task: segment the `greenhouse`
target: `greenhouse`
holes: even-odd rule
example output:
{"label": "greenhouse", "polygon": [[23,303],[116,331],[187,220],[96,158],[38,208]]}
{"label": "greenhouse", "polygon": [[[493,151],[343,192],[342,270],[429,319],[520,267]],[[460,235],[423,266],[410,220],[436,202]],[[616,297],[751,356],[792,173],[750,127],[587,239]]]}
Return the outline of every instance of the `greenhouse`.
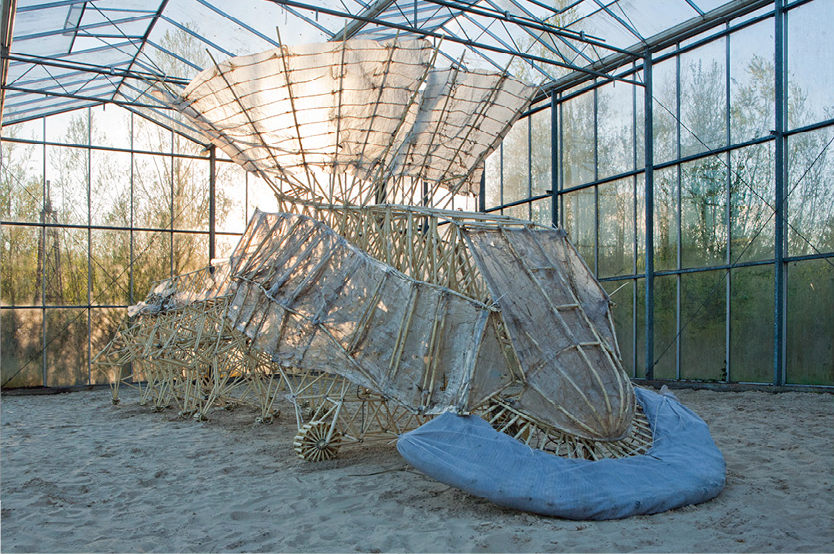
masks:
{"label": "greenhouse", "polygon": [[569,551],[827,551],[831,546],[834,361],[834,1],[825,0],[0,0],[0,382],[2,386],[3,552],[229,551],[486,552]]}
{"label": "greenhouse", "polygon": [[276,211],[276,199],[260,175],[233,162],[155,91],[179,92],[200,71],[224,59],[287,45],[354,39],[426,38],[438,45],[438,65],[502,71],[538,87],[533,101],[485,163],[480,189],[453,198],[448,208],[507,215],[563,228],[615,304],[613,313],[624,366],[635,379],[834,386],[834,170],[834,96],[834,10],[826,1],[534,2],[329,2],[251,1],[81,2],[4,1],[2,167],[2,388],[75,386],[106,382],[90,362],[109,341],[129,306],[143,299],[153,281],[195,270],[231,253],[254,210]]}

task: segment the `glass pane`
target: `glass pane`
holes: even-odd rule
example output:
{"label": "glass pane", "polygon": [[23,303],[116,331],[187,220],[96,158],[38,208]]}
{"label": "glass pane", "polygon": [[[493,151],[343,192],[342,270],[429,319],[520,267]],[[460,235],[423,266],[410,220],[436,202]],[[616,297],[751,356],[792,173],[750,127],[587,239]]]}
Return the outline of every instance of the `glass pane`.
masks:
{"label": "glass pane", "polygon": [[832,110],[834,103],[834,3],[830,2],[810,2],[789,11],[787,15],[788,25],[788,120],[790,129],[796,128],[834,117]]}
{"label": "glass pane", "polygon": [[46,305],[86,305],[88,298],[88,234],[86,229],[68,228],[53,228],[45,229],[45,242],[43,258],[43,286]]}
{"label": "glass pane", "polygon": [[240,235],[221,235],[217,234],[216,239],[215,251],[216,258],[227,258],[231,256],[240,239]]}
{"label": "glass pane", "polygon": [[134,301],[144,300],[148,293],[153,282],[171,277],[171,234],[163,231],[152,232],[134,231],[134,254],[133,265],[134,279]]}
{"label": "glass pane", "polygon": [[634,292],[635,280],[627,281],[607,281],[602,283],[614,303],[612,311],[617,341],[620,349],[622,364],[628,375],[635,376],[634,343]]}
{"label": "glass pane", "polygon": [[678,158],[677,135],[678,130],[677,113],[677,94],[676,57],[652,66],[653,111],[653,149],[654,163],[657,164]]}
{"label": "glass pane", "polygon": [[726,115],[727,111],[726,67],[726,43],[724,38],[707,44],[681,56],[680,78],[681,82],[681,155],[686,156],[714,149],[726,145],[727,141]]}
{"label": "glass pane", "polygon": [[550,198],[545,198],[532,203],[532,221],[550,227],[552,220],[552,202]]}
{"label": "glass pane", "polygon": [[88,347],[88,313],[86,309],[64,309],[46,309],[46,356],[47,376],[45,385],[51,387],[70,386],[87,384],[89,380]]}
{"label": "glass pane", "polygon": [[598,125],[597,147],[598,151],[598,175],[599,179],[633,170],[634,155],[633,87],[621,83],[605,85],[597,89],[598,113],[597,117]]}
{"label": "glass pane", "polygon": [[655,277],[654,304],[654,377],[658,379],[677,379],[676,361],[677,327],[677,277],[672,275]]}
{"label": "glass pane", "polygon": [[[278,208],[277,200],[273,191],[267,183],[262,179],[250,173],[248,176],[248,216],[250,219],[256,208],[264,212],[276,212]],[[487,201],[487,207],[492,206]],[[486,197],[489,198],[489,192]],[[499,205],[497,203],[492,205]]]}
{"label": "glass pane", "polygon": [[530,208],[529,204],[523,204],[514,206],[503,209],[503,214],[512,217],[519,219],[526,220],[530,220]]}
{"label": "glass pane", "polygon": [[173,238],[174,240],[173,244],[174,248],[173,253],[173,274],[178,275],[206,267],[209,263],[208,252],[208,235],[197,234],[175,233]]}
{"label": "glass pane", "polygon": [[[222,47],[239,55],[260,52],[275,46],[223,16],[193,0],[179,0],[170,6],[170,13],[166,10],[166,15],[177,21],[188,21],[189,27],[199,33],[203,37]],[[246,6],[246,2],[241,2],[239,6],[235,5],[234,9],[226,8],[235,15],[237,19],[247,22],[252,19],[258,20],[264,15],[252,10],[252,6]],[[307,23],[293,18],[288,28],[283,14],[280,18],[282,35],[294,36],[299,28],[304,29],[310,27]],[[275,39],[275,29],[266,35]],[[178,53],[182,52],[183,46],[179,49],[168,48]],[[183,39],[177,39],[177,43],[181,43]],[[195,48],[191,46],[186,52]]]}
{"label": "glass pane", "polygon": [[737,382],[773,383],[773,377],[774,288],[774,271],[772,265],[733,269],[731,275],[732,281],[731,292],[730,361],[730,381]]}
{"label": "glass pane", "polygon": [[208,160],[196,159],[174,158],[173,171],[174,201],[174,228],[176,229],[208,231],[209,219],[209,165]]}
{"label": "glass pane", "polygon": [[595,177],[594,158],[594,94],[590,92],[561,104],[562,114],[562,154],[563,188],[567,188],[593,181]]}
{"label": "glass pane", "polygon": [[130,226],[131,214],[131,193],[130,188],[131,166],[131,157],[129,153],[95,150],[91,151],[91,191],[92,225],[123,226]]}
{"label": "glass pane", "polygon": [[788,164],[789,172],[786,196],[789,228],[787,230],[789,255],[800,255],[834,251],[834,151],[831,147],[831,142],[834,137],[834,127],[828,127],[818,130],[791,136],[788,140]]}
{"label": "glass pane", "polygon": [[[502,142],[503,162],[503,194],[502,205],[530,197],[528,133],[528,119],[524,118],[515,124]],[[522,218],[527,219],[526,215]]]}
{"label": "glass pane", "polygon": [[726,381],[726,271],[708,271],[681,275],[681,365],[680,378],[685,379],[692,379],[714,381]]}
{"label": "glass pane", "polygon": [[756,138],[766,136],[774,126],[775,116],[774,63],[773,59],[774,45],[774,20],[769,19],[735,33],[730,38],[731,56],[730,65],[731,125],[732,143],[739,143]]}
{"label": "glass pane", "polygon": [[594,188],[592,187],[563,195],[564,228],[571,242],[576,248],[585,261],[589,268],[594,269],[595,228],[595,207]]}
{"label": "glass pane", "polygon": [[[40,248],[41,228],[4,225],[0,229],[0,247],[2,251],[0,258],[0,304],[7,306],[42,305],[42,300],[41,288],[39,283],[38,256]],[[5,364],[5,349],[3,355]]]}
{"label": "glass pane", "polygon": [[719,264],[726,262],[727,240],[727,165],[724,154],[707,158],[681,165],[681,226],[682,248],[682,267],[701,267]]}
{"label": "glass pane", "polygon": [[774,160],[774,143],[767,143],[733,151],[731,157],[730,201],[731,205],[731,253],[730,260],[734,263],[774,258],[774,227],[775,223],[773,215],[775,171]]}
{"label": "glass pane", "polygon": [[[41,146],[21,144],[4,141],[0,143],[0,219],[7,221],[39,222],[43,205],[43,150]],[[3,126],[4,135],[7,127]]]}
{"label": "glass pane", "polygon": [[636,322],[636,332],[635,341],[636,357],[635,378],[645,378],[646,372],[646,343],[646,310],[645,297],[646,279],[637,279],[635,282],[635,294],[636,300],[634,306],[634,314]]}
{"label": "glass pane", "polygon": [[598,186],[599,220],[599,277],[630,275],[634,272],[634,198],[633,191],[634,179],[628,178]]}
{"label": "glass pane", "polygon": [[[713,37],[719,34],[724,30],[724,25],[711,27],[712,28],[679,42],[681,49],[693,44],[700,42]],[[708,11],[702,6],[701,6],[701,10]],[[665,0],[658,0],[659,4]]]}
{"label": "glass pane", "polygon": [[787,363],[786,372],[787,383],[800,384],[834,385],[834,308],[834,265],[834,258],[791,263],[788,267],[786,350]]}
{"label": "glass pane", "polygon": [[531,154],[532,192],[533,196],[541,195],[552,189],[551,128],[551,109],[545,109],[531,116]]}
{"label": "glass pane", "polygon": [[88,225],[88,170],[89,164],[88,149],[82,148],[47,146],[46,188],[45,215],[46,220],[62,224]]}
{"label": "glass pane", "polygon": [[134,158],[134,192],[133,196],[134,208],[134,226],[148,228],[170,228],[171,222],[171,157],[136,154]]}
{"label": "glass pane", "polygon": [[2,386],[12,388],[30,386],[43,386],[43,318],[41,309],[5,309],[0,311],[0,348],[2,352],[2,364],[0,364],[0,375]]}
{"label": "glass pane", "polygon": [[[41,141],[43,140],[43,119],[37,119],[35,120],[13,124],[4,124],[0,130],[0,137],[18,138]],[[8,99],[8,94],[6,98]]]}
{"label": "glass pane", "polygon": [[[126,316],[126,311],[122,308],[93,308],[91,311],[91,328],[90,332],[91,342],[91,351],[93,358],[113,339],[121,322]],[[115,375],[113,367],[93,365],[91,369],[91,380],[92,384],[96,384],[113,383]]]}
{"label": "glass pane", "polygon": [[92,230],[92,252],[91,256],[92,274],[92,303],[107,305],[128,305],[130,300],[129,282],[130,242],[130,232],[120,230]]}
{"label": "glass pane", "polygon": [[165,153],[172,153],[172,131],[164,128],[138,115],[133,114],[134,149],[138,151]]}
{"label": "glass pane", "polygon": [[[501,153],[500,148],[487,158],[485,168],[485,205],[486,209],[501,205]],[[252,212],[250,209],[249,213],[251,217]],[[250,186],[250,191],[254,188]]]}
{"label": "glass pane", "polygon": [[477,197],[466,195],[455,195],[452,200],[452,206],[448,209],[458,210],[468,212],[474,212],[478,211],[479,203],[479,198]]}
{"label": "glass pane", "polygon": [[[200,39],[178,28],[168,21],[158,21],[151,35],[153,42],[160,45],[160,49],[153,49],[146,53],[154,60],[154,65],[166,74],[183,76],[188,79],[193,78],[200,69],[208,66],[211,62],[205,51],[210,50],[215,59],[220,60],[227,56]],[[198,28],[192,14],[173,16],[196,34],[200,34],[202,30]],[[177,10],[176,3],[172,7],[172,12]],[[187,59],[190,63],[182,61]]]}
{"label": "glass pane", "polygon": [[50,116],[46,118],[46,138],[47,142],[55,142],[65,144],[85,145],[89,143],[88,116],[86,108],[72,111]]}
{"label": "glass pane", "polygon": [[636,142],[635,146],[636,150],[635,155],[635,169],[645,167],[645,135],[646,129],[644,87],[633,87],[635,97],[633,101],[634,103],[636,133],[635,134]]}
{"label": "glass pane", "polygon": [[654,171],[654,264],[655,270],[675,269],[678,265],[677,255],[678,229],[677,213],[678,205],[678,165]]}
{"label": "glass pane", "polygon": [[646,236],[645,203],[645,174],[640,174],[636,176],[635,183],[636,209],[635,219],[636,235],[636,273],[645,273],[646,251]]}
{"label": "glass pane", "polygon": [[246,228],[246,172],[236,164],[230,163],[217,163],[216,196],[216,228],[218,232],[223,231],[242,233]]}
{"label": "glass pane", "polygon": [[95,145],[126,149],[130,149],[131,140],[130,133],[130,112],[116,105],[104,105],[91,108],[92,138],[92,144]]}
{"label": "glass pane", "polygon": [[[195,142],[175,133],[173,138],[174,144],[174,153],[192,156],[203,156],[207,164],[209,155],[208,149],[203,145]],[[177,119],[187,122],[187,119],[178,113],[176,115]]]}

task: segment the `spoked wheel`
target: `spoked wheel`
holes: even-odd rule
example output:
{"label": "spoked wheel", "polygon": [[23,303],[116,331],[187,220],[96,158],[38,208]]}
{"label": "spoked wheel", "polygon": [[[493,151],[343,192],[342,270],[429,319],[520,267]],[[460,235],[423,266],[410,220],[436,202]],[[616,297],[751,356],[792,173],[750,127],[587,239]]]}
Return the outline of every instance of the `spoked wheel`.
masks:
{"label": "spoked wheel", "polygon": [[315,462],[334,459],[341,444],[341,434],[337,431],[335,431],[328,442],[327,437],[330,425],[327,421],[314,421],[304,425],[294,440],[294,449],[300,458],[309,461]]}

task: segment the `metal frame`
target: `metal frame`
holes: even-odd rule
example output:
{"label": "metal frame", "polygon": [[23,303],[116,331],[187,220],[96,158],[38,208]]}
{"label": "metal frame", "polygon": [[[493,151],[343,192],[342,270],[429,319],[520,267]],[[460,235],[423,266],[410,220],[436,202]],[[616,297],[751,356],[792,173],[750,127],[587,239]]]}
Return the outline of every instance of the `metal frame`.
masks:
{"label": "metal frame", "polygon": [[[48,319],[47,314],[59,310],[71,310],[80,312],[65,325],[74,325],[83,317],[87,325],[85,350],[87,354],[86,385],[94,382],[90,363],[93,353],[92,335],[96,332],[93,310],[125,308],[136,301],[136,294],[143,294],[147,291],[134,291],[134,263],[140,259],[144,252],[135,252],[135,233],[142,232],[158,236],[163,234],[172,237],[176,235],[205,236],[209,241],[208,257],[214,255],[216,236],[235,237],[241,234],[216,230],[216,217],[212,214],[208,230],[180,229],[172,225],[163,228],[135,226],[133,204],[131,200],[130,225],[102,225],[93,223],[91,185],[92,156],[95,151],[130,154],[130,192],[132,200],[135,187],[134,158],[136,154],[166,159],[173,163],[178,160],[208,165],[208,180],[205,187],[211,191],[216,186],[217,164],[232,164],[231,160],[219,159],[211,148],[208,157],[197,155],[176,153],[172,139],[171,150],[165,152],[134,149],[134,123],[136,115],[130,114],[130,147],[124,148],[93,144],[90,121],[91,112],[88,107],[84,116],[87,120],[86,144],[64,143],[46,140],[46,118],[41,119],[43,127],[42,140],[3,138],[1,143],[36,147],[42,149],[42,176],[47,174],[48,157],[47,148],[55,149],[68,148],[86,150],[87,219],[85,223],[60,223],[7,220],[0,221],[0,228],[26,228],[38,230],[53,229],[81,232],[86,231],[84,241],[87,251],[87,280],[86,301],[76,304],[47,304],[41,291],[41,298],[38,304],[1,305],[0,309],[5,313],[26,310],[37,310],[41,313],[39,325],[42,341],[38,363],[43,386],[55,386],[49,380],[50,352],[51,344],[60,337],[62,333],[47,329]],[[93,231],[116,231],[130,233],[130,262],[126,269],[128,273],[128,304],[98,304],[93,287],[94,266],[100,265],[92,254]],[[122,275],[117,275],[110,286],[120,282]],[[212,194],[209,199],[211,209],[215,203]],[[172,264],[172,251],[167,254]],[[30,372],[31,365],[24,370]],[[7,375],[4,380],[11,381]]]}
{"label": "metal frame", "polygon": [[[644,249],[653,253],[654,171],[718,155],[730,166],[732,151],[773,141],[776,157],[774,259],[734,263],[729,256],[722,264],[687,269],[681,265],[680,182],[678,186],[678,262],[675,269],[656,270],[652,255],[646,256],[646,267],[638,273],[637,220],[634,224],[634,263],[631,274],[601,277],[602,281],[632,283],[634,365],[637,369],[637,287],[644,278],[646,330],[645,377],[654,377],[655,351],[653,322],[654,302],[654,277],[677,276],[677,334],[681,333],[681,276],[690,273],[772,265],[774,269],[773,385],[786,384],[787,264],[807,260],[834,260],[832,251],[790,257],[787,251],[787,140],[797,134],[834,126],[834,118],[791,130],[787,125],[787,20],[791,10],[814,0],[733,0],[705,14],[694,1],[686,0],[698,16],[646,39],[609,8],[610,2],[596,0],[595,12],[605,12],[635,36],[635,46],[618,48],[591,36],[550,25],[548,17],[534,16],[533,11],[543,9],[557,17],[561,12],[535,0],[510,0],[505,5],[491,0],[418,0],[416,17],[394,17],[391,0],[375,0],[352,13],[345,2],[343,11],[291,0],[266,0],[323,32],[331,40],[384,33],[403,33],[446,41],[468,47],[496,67],[504,67],[491,57],[493,53],[520,58],[541,74],[555,77],[541,88],[540,106],[528,112],[527,117],[544,109],[551,109],[551,189],[547,194],[532,196],[531,134],[528,127],[528,198],[488,207],[482,192],[480,209],[488,213],[526,204],[531,215],[533,203],[551,198],[551,222],[555,225],[565,220],[560,204],[569,193],[595,186],[595,270],[599,265],[599,201],[596,186],[624,179],[633,179],[635,190],[633,212],[636,216],[639,176],[644,175],[643,190],[646,199]],[[730,124],[725,146],[685,157],[654,163],[651,125],[643,126],[645,155],[642,168],[637,168],[637,87],[643,87],[646,122],[652,122],[652,65],[699,48],[712,41],[726,37],[727,68],[730,62],[730,41],[735,32],[773,17],[776,70],[776,124],[773,134],[730,145]],[[164,76],[140,58],[147,55],[146,44],[191,66],[198,67],[154,42],[152,32],[160,19],[187,32],[206,45],[228,54],[232,53],[166,15],[168,0],[160,0],[152,9],[139,11],[106,24],[78,25],[71,29],[76,35],[125,40],[84,51],[104,53],[113,48],[137,48],[131,58],[111,66],[88,64],[68,59],[77,53],[44,57],[11,54],[5,41],[0,56],[4,69],[10,64],[37,66],[65,71],[58,79],[45,77],[2,86],[0,106],[30,106],[28,114],[14,121],[26,121],[104,103],[119,105],[175,134],[202,144],[200,137],[168,114],[168,109],[148,97],[141,83],[164,82],[171,87],[183,87],[188,82],[179,76]],[[592,93],[597,111],[596,89],[615,80],[633,86],[635,169],[600,179],[595,165],[593,181],[565,189],[561,152],[567,139],[562,132],[561,105],[582,94]],[[129,231],[132,260],[134,256],[134,231],[196,234],[209,236],[209,256],[213,256],[216,237],[235,235],[217,231],[213,212],[209,231],[136,228],[131,207],[130,226],[93,226],[89,210],[87,225],[56,225],[61,228],[87,230],[89,249],[94,229]],[[44,140],[2,139],[6,142],[42,145],[45,171],[47,146],[86,148],[89,156],[95,150],[145,154],[185,159],[203,159],[197,156],[119,148],[48,142]],[[202,6],[276,47],[278,43],[209,0],[196,0]],[[540,46],[545,56],[521,51],[509,30],[521,32]],[[341,30],[330,31],[316,21],[318,13],[339,17],[348,22]],[[142,36],[121,34],[119,23],[149,22]],[[474,37],[452,31],[450,23],[458,19],[481,31]],[[728,317],[725,335],[727,360],[729,356],[731,282],[724,289]],[[2,306],[2,310],[43,309],[44,349],[46,345],[46,310],[60,307],[41,306]],[[3,221],[3,227],[52,228],[52,223]],[[15,1],[3,0],[3,25],[10,27]],[[86,305],[71,307],[87,309],[89,324],[91,310],[102,306],[94,305],[90,289]],[[229,163],[211,150],[206,164]],[[59,31],[47,30],[18,40],[55,35]],[[680,341],[676,339],[676,367],[680,378]],[[216,167],[209,170],[209,189],[215,186]],[[103,77],[113,84],[86,88]],[[49,3],[64,6],[80,4],[81,0]],[[130,264],[130,296],[133,301],[133,268]],[[768,5],[774,9],[754,17],[750,16]],[[60,88],[68,85],[83,87],[73,93]],[[601,49],[604,55],[588,56],[592,49]],[[676,115],[680,120],[680,89]],[[88,273],[92,272],[92,259],[88,259]],[[131,162],[131,194],[134,176]],[[17,10],[35,10],[37,6]],[[502,29],[510,38],[502,38]]]}
{"label": "metal frame", "polygon": [[[562,88],[549,90],[549,103],[532,110],[525,116],[550,107],[553,124],[551,131],[552,157],[552,218],[554,226],[565,222],[560,203],[569,193],[628,178],[644,175],[643,192],[646,202],[643,222],[646,230],[643,240],[646,254],[644,271],[638,271],[637,265],[629,275],[597,276],[603,282],[632,283],[632,322],[633,352],[637,352],[637,310],[644,310],[645,328],[645,359],[640,366],[635,357],[635,373],[640,367],[645,380],[655,380],[654,367],[661,355],[674,355],[676,379],[681,380],[681,335],[688,322],[683,320],[681,301],[681,279],[683,275],[722,270],[729,276],[731,269],[768,266],[774,267],[774,323],[773,386],[782,387],[789,382],[790,372],[786,365],[787,289],[786,270],[789,263],[811,260],[826,260],[834,267],[834,251],[790,256],[787,251],[787,204],[788,184],[786,143],[789,137],[810,131],[834,127],[834,118],[789,130],[786,119],[787,107],[787,20],[790,10],[808,2],[804,0],[790,4],[785,0],[768,0],[773,10],[737,24],[728,20],[720,21],[721,28],[705,37],[657,55],[654,48],[644,53],[642,60],[633,60],[633,66],[617,76],[643,75],[645,160],[642,167],[616,175],[594,180],[568,188],[563,187],[564,174],[558,164],[563,146],[559,114],[563,104],[583,94],[592,94],[596,114],[597,103],[596,92],[606,81],[596,80],[583,87],[577,84],[581,76],[574,75],[571,80],[564,80],[562,86],[574,86],[568,94],[561,93]],[[698,267],[682,266],[681,175],[679,170],[676,198],[677,260],[675,268],[658,270],[654,266],[654,171],[718,156],[723,161],[726,179],[732,176],[731,153],[744,148],[773,142],[775,150],[775,231],[773,257],[765,260],[745,261],[732,260],[729,185],[723,222],[728,232],[724,263]],[[680,56],[714,41],[726,39],[724,55],[726,97],[724,146],[685,156],[681,152],[681,89],[677,86],[677,105],[675,109],[677,155],[669,161],[655,163],[653,153],[653,105],[652,66],[660,61],[676,59],[676,82],[680,82]],[[776,127],[772,134],[730,144],[730,42],[735,33],[750,26],[771,19],[775,27],[774,53],[776,61],[775,93]],[[676,316],[674,349],[656,350],[667,345],[655,345],[654,314],[655,307],[654,288],[655,277],[674,276],[676,280]],[[732,282],[725,276],[724,286],[718,288],[724,297],[726,325],[724,333],[726,372],[723,382],[729,385],[739,381],[733,377],[730,356]],[[531,203],[544,197],[539,196],[486,208],[486,212]],[[740,13],[744,15],[762,7],[762,2],[747,2]],[[638,306],[636,288],[643,278],[644,298],[642,306]],[[594,245],[594,260],[588,260],[589,265],[597,266],[599,240]],[[636,265],[639,241],[635,231],[634,242]],[[599,208],[597,204],[595,225],[598,229]],[[667,38],[659,43],[666,48],[670,47]],[[676,38],[681,42],[689,37],[684,35]],[[704,33],[703,27],[697,26],[698,33]]]}

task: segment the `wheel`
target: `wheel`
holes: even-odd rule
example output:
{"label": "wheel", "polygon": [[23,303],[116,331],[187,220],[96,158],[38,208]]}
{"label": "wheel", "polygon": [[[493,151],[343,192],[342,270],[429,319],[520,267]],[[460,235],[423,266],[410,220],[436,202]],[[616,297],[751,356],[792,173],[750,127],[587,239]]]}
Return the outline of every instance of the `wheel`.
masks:
{"label": "wheel", "polygon": [[304,425],[294,440],[294,449],[300,458],[309,461],[316,462],[335,458],[337,451],[341,444],[341,435],[338,431],[334,431],[329,443],[327,437],[330,425],[327,421],[314,421]]}

